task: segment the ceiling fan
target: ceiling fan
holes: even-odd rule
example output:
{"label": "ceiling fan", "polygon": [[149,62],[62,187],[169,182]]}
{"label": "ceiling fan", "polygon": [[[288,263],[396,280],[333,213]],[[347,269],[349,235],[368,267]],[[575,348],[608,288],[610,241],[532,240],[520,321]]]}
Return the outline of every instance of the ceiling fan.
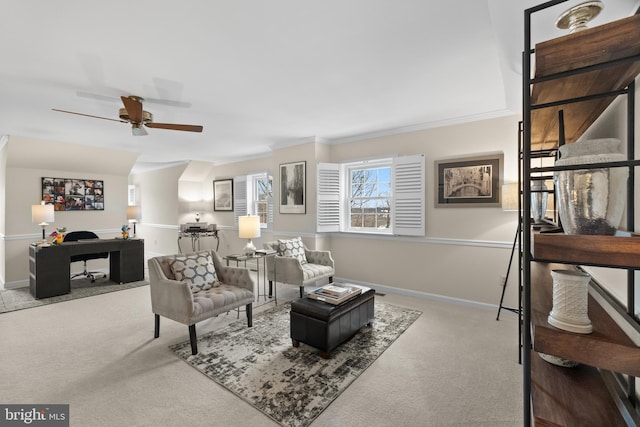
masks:
{"label": "ceiling fan", "polygon": [[153,122],[153,117],[151,113],[143,110],[143,98],[132,95],[130,96],[120,96],[125,108],[119,108],[119,115],[120,119],[114,119],[64,110],[56,109],[51,109],[54,111],[113,121],[132,124],[132,134],[135,136],[142,136],[148,134],[143,125],[150,128],[154,128],[183,131],[196,132],[202,132],[204,126],[195,125],[160,123]]}

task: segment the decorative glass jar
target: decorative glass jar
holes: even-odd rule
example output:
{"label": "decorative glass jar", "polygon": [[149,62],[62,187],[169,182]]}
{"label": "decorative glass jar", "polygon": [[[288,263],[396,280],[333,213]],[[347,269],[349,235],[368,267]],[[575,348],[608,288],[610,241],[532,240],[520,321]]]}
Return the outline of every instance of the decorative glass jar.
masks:
{"label": "decorative glass jar", "polygon": [[[595,167],[591,169],[586,169],[559,171],[554,172],[554,179],[560,219],[564,230],[566,234],[590,234],[613,235],[619,227],[626,204],[626,187],[628,175],[628,169],[624,167],[607,168]],[[626,160],[626,156],[622,152],[621,141],[613,138],[588,140],[564,145],[559,148],[561,158],[555,162],[556,166],[622,161]]]}

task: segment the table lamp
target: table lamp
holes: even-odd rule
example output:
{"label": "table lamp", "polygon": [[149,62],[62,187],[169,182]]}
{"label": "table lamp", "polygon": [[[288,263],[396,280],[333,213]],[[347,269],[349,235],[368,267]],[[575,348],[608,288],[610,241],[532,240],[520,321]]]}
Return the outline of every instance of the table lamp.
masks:
{"label": "table lamp", "polygon": [[42,241],[41,245],[46,245],[45,227],[54,221],[54,208],[53,204],[46,204],[42,200],[41,203],[37,205],[32,205],[32,222],[37,224],[42,227]]}
{"label": "table lamp", "polygon": [[509,183],[502,186],[502,209],[505,211],[518,211],[519,207],[520,197],[520,193],[518,183]]}
{"label": "table lamp", "polygon": [[261,233],[260,226],[260,216],[255,216],[248,215],[246,216],[239,216],[238,218],[239,238],[245,238],[249,240],[244,248],[244,253],[247,255],[252,255],[256,252],[256,248],[251,239],[254,238],[260,237]]}
{"label": "table lamp", "polygon": [[128,221],[133,223],[133,236],[131,237],[135,238],[136,236],[136,224],[141,218],[141,210],[140,206],[134,205],[130,205],[132,206],[127,206],[127,211],[126,209],[127,217]]}

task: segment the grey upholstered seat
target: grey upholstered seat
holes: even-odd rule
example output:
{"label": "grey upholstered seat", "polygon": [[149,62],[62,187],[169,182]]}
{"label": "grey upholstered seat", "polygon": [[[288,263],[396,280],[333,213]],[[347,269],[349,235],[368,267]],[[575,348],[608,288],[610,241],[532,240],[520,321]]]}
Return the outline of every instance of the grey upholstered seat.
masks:
{"label": "grey upholstered seat", "polygon": [[[252,303],[254,299],[254,281],[247,268],[224,266],[215,251],[201,251],[193,254],[185,254],[155,257],[148,260],[152,309],[155,316],[155,338],[159,337],[159,324],[160,316],[188,325],[192,350],[192,354],[197,354],[197,342],[195,328],[195,323],[242,306],[246,306],[247,326],[252,327]],[[177,258],[191,255],[211,256],[217,279],[215,286],[194,293],[188,282],[177,280],[170,264]]]}
{"label": "grey upholstered seat", "polygon": [[304,297],[304,286],[311,284],[315,284],[319,280],[327,278],[329,282],[332,282],[335,271],[334,261],[331,255],[330,251],[312,250],[304,247],[304,251],[306,262],[302,262],[297,258],[283,255],[280,249],[279,241],[270,241],[263,244],[263,248],[278,252],[276,256],[271,256],[266,258],[267,264],[267,276],[271,290],[273,282],[276,281],[287,284],[296,285],[300,287],[300,297]]}

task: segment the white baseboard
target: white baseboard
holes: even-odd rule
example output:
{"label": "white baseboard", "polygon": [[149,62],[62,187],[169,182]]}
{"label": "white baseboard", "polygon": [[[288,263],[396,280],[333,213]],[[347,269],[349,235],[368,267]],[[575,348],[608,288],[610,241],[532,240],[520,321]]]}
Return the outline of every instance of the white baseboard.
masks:
{"label": "white baseboard", "polygon": [[[15,281],[5,283],[4,285],[4,289],[14,289],[26,287],[29,287],[30,283],[28,278],[23,280]],[[93,269],[90,271],[97,271],[95,272],[105,273],[108,278],[109,272],[109,268],[104,268],[102,269],[97,269],[93,270]],[[71,276],[82,273],[82,271],[77,271],[75,272],[71,272]]]}
{"label": "white baseboard", "polygon": [[334,277],[334,282],[353,283],[358,285],[372,288],[376,290],[376,292],[394,294],[416,298],[425,299],[477,308],[485,310],[497,311],[498,305],[451,297],[412,290],[388,286],[372,283],[352,280],[344,278]]}
{"label": "white baseboard", "polygon": [[5,282],[4,285],[4,289],[15,289],[19,288],[28,287],[29,285],[29,281],[27,278],[26,280],[22,280],[9,282]]}

